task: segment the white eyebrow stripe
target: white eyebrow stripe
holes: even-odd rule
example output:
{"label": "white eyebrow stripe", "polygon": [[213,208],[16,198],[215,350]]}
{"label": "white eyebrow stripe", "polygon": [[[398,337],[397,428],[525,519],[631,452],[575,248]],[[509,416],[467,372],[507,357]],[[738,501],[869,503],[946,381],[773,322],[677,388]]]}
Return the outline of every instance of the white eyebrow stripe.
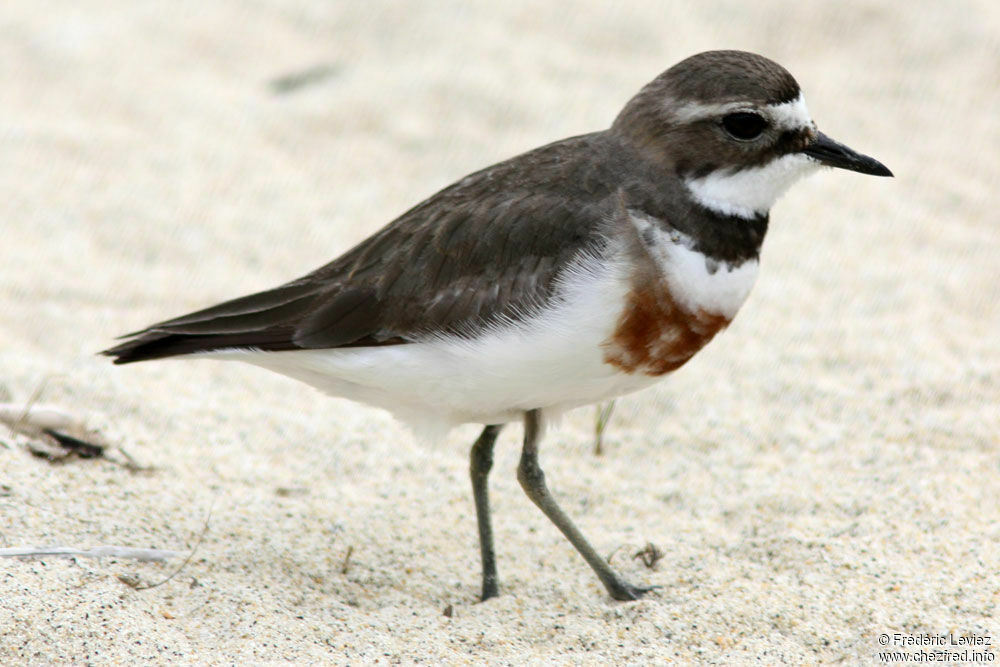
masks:
{"label": "white eyebrow stripe", "polygon": [[728,113],[749,108],[745,102],[738,102],[707,104],[696,102],[688,102],[676,107],[672,112],[676,120],[683,123],[706,118],[722,116]]}
{"label": "white eyebrow stripe", "polygon": [[812,127],[813,123],[803,96],[800,91],[799,97],[792,101],[766,107],[768,113],[775,124],[782,128],[792,130]]}
{"label": "white eyebrow stripe", "polygon": [[[788,102],[764,106],[761,110],[770,120],[773,124],[782,129],[792,130],[812,127],[813,123],[801,91],[797,98]],[[671,112],[678,122],[685,123],[707,118],[720,117],[732,112],[743,111],[749,111],[754,108],[746,102],[737,101],[724,103],[711,103],[689,102],[679,105]]]}

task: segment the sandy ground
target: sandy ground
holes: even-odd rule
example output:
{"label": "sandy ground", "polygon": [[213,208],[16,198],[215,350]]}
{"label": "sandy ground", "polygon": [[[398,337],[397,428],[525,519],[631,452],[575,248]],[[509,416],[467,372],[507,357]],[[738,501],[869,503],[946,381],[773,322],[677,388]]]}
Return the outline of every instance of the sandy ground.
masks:
{"label": "sandy ground", "polygon": [[[0,547],[120,545],[189,551],[209,525],[193,558],[172,581],[136,591],[119,577],[155,584],[181,565],[120,559],[0,559],[0,663],[490,662],[877,663],[883,632],[892,645],[926,633],[997,639],[1000,592],[1000,197],[1000,5],[994,2],[827,2],[583,3],[343,2],[15,2],[0,9],[0,394],[23,403],[44,383],[41,400],[86,416],[89,425],[153,470],[135,474],[107,460],[72,460],[56,465],[28,454],[25,439],[0,430]],[[603,127],[642,84],[687,54],[722,46],[759,51],[788,66],[805,89],[813,115],[825,132],[883,160],[897,174],[895,181],[827,171],[796,187],[774,210],[759,283],[731,329],[659,387],[620,401],[602,458],[592,455],[594,409],[577,410],[549,434],[541,453],[550,483],[583,530],[629,579],[663,587],[638,603],[611,602],[578,555],[523,495],[514,476],[521,428],[504,432],[492,480],[502,596],[478,605],[479,563],[466,453],[477,429],[466,426],[432,447],[421,445],[384,413],[332,398],[260,369],[204,360],[118,367],[94,355],[116,336],[154,321],[292,278],[329,260],[420,199],[468,172],[550,140]],[[649,542],[664,554],[651,569],[632,556]]]}

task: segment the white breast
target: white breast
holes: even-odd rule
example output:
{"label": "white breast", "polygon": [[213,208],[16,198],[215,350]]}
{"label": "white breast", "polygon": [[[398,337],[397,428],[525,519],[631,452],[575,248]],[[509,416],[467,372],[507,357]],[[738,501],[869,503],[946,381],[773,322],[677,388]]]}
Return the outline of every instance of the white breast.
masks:
{"label": "white breast", "polygon": [[721,315],[731,320],[745,301],[756,279],[759,267],[757,259],[747,260],[737,265],[712,260],[696,250],[691,239],[676,231],[665,231],[650,218],[633,214],[630,221],[635,225],[641,239],[648,239],[653,242],[646,244],[647,249],[657,262],[672,295],[681,307],[691,313],[701,312],[712,315]]}

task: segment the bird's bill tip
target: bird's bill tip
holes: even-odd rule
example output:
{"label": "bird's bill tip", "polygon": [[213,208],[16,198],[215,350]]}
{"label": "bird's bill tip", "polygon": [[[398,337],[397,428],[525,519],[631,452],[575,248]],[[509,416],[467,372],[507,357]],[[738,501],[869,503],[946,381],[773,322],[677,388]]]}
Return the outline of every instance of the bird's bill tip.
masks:
{"label": "bird's bill tip", "polygon": [[821,132],[817,132],[816,139],[801,151],[816,160],[822,165],[849,170],[864,174],[886,177],[892,177],[893,173],[883,164],[870,156],[864,155],[829,137]]}

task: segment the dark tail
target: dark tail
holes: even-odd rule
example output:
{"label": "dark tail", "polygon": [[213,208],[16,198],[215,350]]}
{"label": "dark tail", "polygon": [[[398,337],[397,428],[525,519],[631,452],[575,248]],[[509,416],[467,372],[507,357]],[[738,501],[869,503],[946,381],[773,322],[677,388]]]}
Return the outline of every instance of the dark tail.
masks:
{"label": "dark tail", "polygon": [[313,295],[307,286],[292,283],[268,291],[239,298],[196,312],[153,325],[145,329],[125,335],[122,343],[99,353],[114,358],[115,365],[141,361],[234,348],[255,348],[278,351],[300,348],[294,341],[295,323],[309,304]]}
{"label": "dark tail", "polygon": [[126,364],[135,362],[236,348],[251,349],[281,350],[300,349],[291,340],[290,335],[279,330],[251,332],[239,334],[197,335],[176,334],[150,330],[109,349],[101,351],[101,355],[113,357],[115,364]]}

